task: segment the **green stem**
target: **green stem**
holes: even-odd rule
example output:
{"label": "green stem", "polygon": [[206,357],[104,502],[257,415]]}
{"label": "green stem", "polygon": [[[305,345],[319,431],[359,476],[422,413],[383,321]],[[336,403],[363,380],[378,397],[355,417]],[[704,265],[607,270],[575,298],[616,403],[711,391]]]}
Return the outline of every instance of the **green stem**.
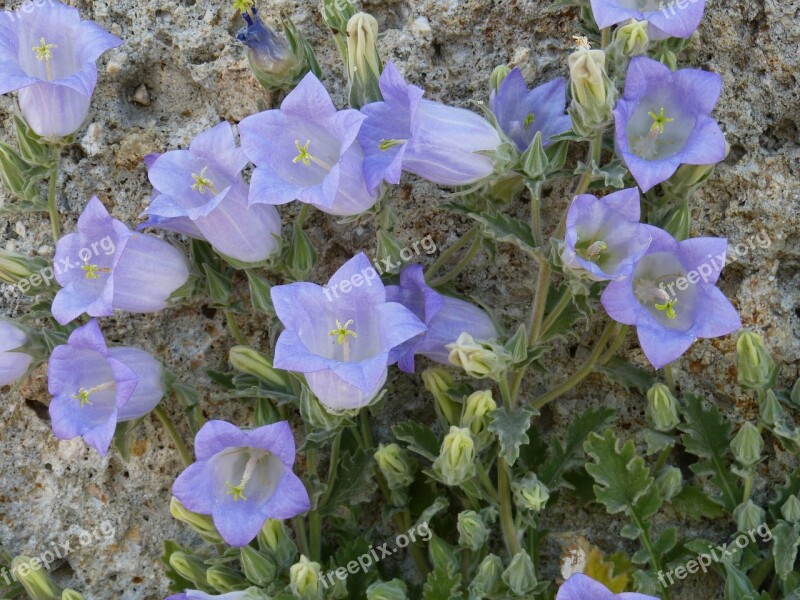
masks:
{"label": "green stem", "polygon": [[430,287],[437,287],[445,284],[453,279],[463,271],[469,265],[480,250],[482,246],[482,240],[480,236],[477,236],[473,241],[471,247],[467,253],[447,274],[432,280],[429,282]]}
{"label": "green stem", "polygon": [[161,406],[157,406],[153,411],[173,441],[185,465],[188,466],[194,462],[190,453],[183,441],[177,429],[166,412]]}
{"label": "green stem", "polygon": [[538,193],[531,190],[531,223],[532,231],[537,247],[541,248],[544,244],[544,238],[541,220],[541,201]]}
{"label": "green stem", "polygon": [[426,281],[430,282],[435,274],[442,268],[453,255],[468,244],[472,242],[475,237],[480,235],[479,225],[475,225],[466,235],[459,239],[451,246],[445,250],[427,271],[426,276]]}
{"label": "green stem", "polygon": [[56,193],[57,189],[57,182],[60,169],[60,147],[55,147],[54,151],[56,163],[50,174],[48,194],[48,210],[54,239],[54,243],[58,241],[60,237],[59,216],[58,214]]}
{"label": "green stem", "polygon": [[298,228],[302,228],[307,218],[309,211],[309,205],[304,203],[303,203],[295,223]]}
{"label": "green stem", "polygon": [[564,290],[561,295],[556,305],[548,315],[542,324],[541,329],[542,334],[546,333],[550,330],[566,308],[569,306],[572,296],[571,292],[568,286],[564,286]]}
{"label": "green stem", "polygon": [[500,514],[501,526],[506,546],[510,557],[514,556],[522,550],[517,529],[514,522],[509,475],[508,472],[509,466],[504,458],[500,458],[497,468],[498,474],[498,485],[500,504]]}
{"label": "green stem", "polygon": [[499,496],[482,462],[478,461],[477,464],[477,472],[479,480],[490,497],[495,502],[499,502]]}
{"label": "green stem", "polygon": [[329,463],[329,467],[325,492],[318,502],[317,507],[309,516],[310,528],[310,549],[314,560],[318,560],[321,556],[322,524],[322,517],[320,510],[325,507],[328,503],[334,488],[335,483],[342,436],[344,430],[340,429],[336,436],[332,445]]}
{"label": "green stem", "polygon": [[224,312],[227,322],[236,341],[240,345],[247,345],[247,344],[235,320],[233,312],[229,309],[226,309]]}
{"label": "green stem", "polygon": [[[319,561],[321,552],[321,515],[319,511],[321,505],[318,501],[317,507],[309,515],[309,543],[310,559],[313,561]],[[308,473],[313,477],[317,477],[317,463],[316,450],[312,448],[307,450],[306,457]]]}
{"label": "green stem", "polygon": [[[663,569],[661,561],[650,538],[650,537],[645,525],[637,515],[631,511],[631,519],[641,532],[640,538],[650,557],[653,570],[660,573]],[[669,600],[669,591],[665,588],[662,593],[662,600]]]}
{"label": "green stem", "polygon": [[603,366],[613,358],[619,348],[626,339],[629,329],[629,325],[621,325],[617,334],[609,346],[608,350],[602,355],[598,361],[598,366]]}
{"label": "green stem", "polygon": [[309,543],[304,519],[301,517],[296,517],[292,519],[295,530],[295,535],[299,543],[301,555],[310,556]]}
{"label": "green stem", "polygon": [[652,472],[657,475],[666,462],[667,459],[670,454],[672,449],[671,447],[667,447],[660,453],[656,463]]}
{"label": "green stem", "polygon": [[369,422],[368,408],[363,408],[360,412],[359,416],[361,431],[361,436],[365,445],[365,450],[370,450],[373,446],[373,442]]}
{"label": "green stem", "polygon": [[675,380],[672,365],[671,363],[664,366],[663,371],[667,386],[669,387],[670,391],[674,394],[676,390],[675,385]]}

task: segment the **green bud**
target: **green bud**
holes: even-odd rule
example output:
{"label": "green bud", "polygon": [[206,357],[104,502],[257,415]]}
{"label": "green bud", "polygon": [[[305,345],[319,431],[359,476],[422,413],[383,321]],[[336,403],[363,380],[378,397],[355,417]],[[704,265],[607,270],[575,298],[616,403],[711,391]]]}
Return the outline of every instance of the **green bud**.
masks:
{"label": "green bud", "polygon": [[764,445],[762,437],[756,426],[747,421],[740,429],[731,442],[730,446],[735,458],[742,466],[747,467],[753,466],[760,460]]}
{"label": "green bud", "polygon": [[446,421],[450,425],[456,424],[460,413],[460,409],[457,404],[452,398],[450,393],[455,387],[455,383],[451,375],[446,369],[439,367],[431,367],[422,372],[422,379],[426,389],[434,396],[436,409]]}
{"label": "green bud", "polygon": [[747,501],[737,506],[733,512],[733,517],[737,524],[737,528],[739,532],[746,533],[755,530],[764,523],[765,515],[765,511],[748,499]]}
{"label": "green bud", "polygon": [[391,490],[396,490],[406,488],[411,485],[414,479],[416,468],[416,464],[402,448],[397,443],[392,443],[387,445],[381,444],[375,453],[374,457],[382,474],[386,480],[388,485]]}
{"label": "green bud", "polygon": [[764,389],[771,386],[774,382],[777,374],[776,366],[764,345],[762,337],[752,332],[746,331],[739,336],[736,343],[736,348],[738,359],[738,384],[745,389]]}
{"label": "green bud", "polygon": [[232,365],[236,370],[256,377],[276,386],[287,387],[291,386],[289,378],[285,372],[274,368],[272,358],[247,346],[234,346],[229,353],[229,359]]}
{"label": "green bud", "polygon": [[796,495],[792,494],[781,507],[781,513],[784,519],[790,523],[795,523],[800,522],[800,501]]}
{"label": "green bud", "polygon": [[469,375],[476,378],[482,378],[489,377],[497,381],[508,364],[508,356],[498,348],[494,348],[491,344],[478,342],[466,332],[462,332],[454,343],[445,345],[449,352],[449,359],[450,363],[463,369]]}
{"label": "green bud", "polygon": [[473,393],[465,400],[463,413],[461,419],[461,426],[469,428],[473,435],[478,436],[485,432],[488,426],[490,419],[488,415],[498,407],[493,398],[490,390],[481,390]]}
{"label": "green bud", "polygon": [[648,402],[646,412],[646,416],[651,426],[658,431],[667,432],[675,428],[679,422],[678,411],[678,402],[671,392],[668,386],[661,383],[657,383],[650,388],[647,393],[647,398]]}
{"label": "green bud", "polygon": [[489,554],[482,561],[478,567],[476,576],[470,584],[469,588],[470,592],[470,599],[477,598],[483,598],[490,596],[499,592],[501,584],[503,569],[503,565],[501,559],[497,556],[493,554]]}
{"label": "green bud", "polygon": [[294,223],[291,237],[285,262],[286,267],[289,273],[295,280],[300,281],[306,278],[313,268],[317,260],[317,253],[313,246],[310,239],[303,229],[301,224],[296,220]]}
{"label": "green bud", "polygon": [[460,546],[476,551],[483,547],[490,534],[490,531],[479,514],[474,511],[470,510],[459,513],[457,523],[457,528],[459,535],[458,542]]}
{"label": "green bud", "polygon": [[33,559],[26,556],[20,556],[13,559],[11,563],[11,570],[16,576],[19,582],[25,589],[29,597],[33,600],[54,600],[57,592],[46,571],[42,569],[42,564],[39,558]]}
{"label": "green bud", "polygon": [[295,597],[304,600],[316,600],[322,598],[322,593],[320,587],[320,564],[309,560],[305,555],[301,555],[299,562],[291,566],[290,571],[290,587]]}
{"label": "green bud", "polygon": [[226,593],[246,589],[249,585],[247,579],[239,572],[229,567],[217,564],[208,568],[206,572],[206,577],[208,584],[220,593]]}
{"label": "green bud", "polygon": [[576,121],[581,134],[585,135],[597,128],[604,126],[610,121],[616,93],[606,71],[606,55],[603,50],[590,48],[587,42],[583,41],[578,50],[569,56],[568,61],[570,73],[570,85],[572,96],[572,102],[570,113]]}
{"label": "green bud", "polygon": [[182,504],[176,497],[172,497],[170,504],[170,512],[175,519],[188,525],[206,541],[213,544],[222,544],[223,540],[213,523],[211,516],[198,514],[188,510]]}
{"label": "green bud", "polygon": [[376,582],[370,585],[366,592],[367,600],[407,600],[407,587],[405,583],[398,579],[393,579],[389,582]]}
{"label": "green bud", "polygon": [[760,415],[763,421],[769,425],[773,426],[784,418],[785,413],[781,404],[773,390],[769,389],[766,393],[764,400],[761,404],[760,409]]}
{"label": "green bud", "polygon": [[351,17],[347,25],[347,38],[348,74],[350,82],[350,103],[353,108],[359,109],[366,104],[383,100],[379,85],[379,80],[383,69],[383,65],[377,49],[378,33],[378,22],[372,15],[361,12]]}
{"label": "green bud", "polygon": [[[701,186],[710,176],[715,170],[717,163],[706,165],[681,165],[676,172],[668,181],[663,184],[665,190],[679,196],[684,196],[688,192]],[[725,157],[727,157],[730,151],[730,146],[726,141],[725,146]]]}
{"label": "green bud", "polygon": [[39,273],[48,268],[48,262],[40,258],[30,258],[24,255],[14,252],[0,249],[0,282],[15,286],[19,284],[22,280],[26,280],[32,275]]}
{"label": "green bud", "polygon": [[545,484],[538,480],[537,476],[533,473],[529,473],[520,480],[513,481],[512,487],[514,494],[515,503],[518,508],[528,510],[533,512],[537,512],[543,509],[549,499],[549,490]]}
{"label": "green bud", "polygon": [[664,501],[669,501],[681,492],[683,485],[683,477],[680,469],[668,465],[660,470],[656,478],[656,484]]}
{"label": "green bud", "polygon": [[76,591],[71,589],[65,589],[61,595],[61,600],[85,600],[84,596]]}
{"label": "green bud", "polygon": [[275,579],[277,568],[274,560],[269,556],[256,550],[253,546],[245,545],[240,550],[240,562],[242,566],[242,571],[249,581],[261,587],[266,587]]}
{"label": "green bud", "polygon": [[183,552],[175,552],[169,556],[169,564],[180,576],[194,583],[200,587],[206,587],[207,583],[206,573],[207,571],[207,566],[203,560],[195,556],[187,554]]}
{"label": "green bud", "polygon": [[428,550],[431,561],[435,570],[446,570],[455,569],[457,565],[457,560],[456,549],[438,536],[433,535],[428,542]]}
{"label": "green bud", "polygon": [[491,92],[497,93],[499,90],[502,83],[511,71],[508,65],[500,65],[495,68],[492,73],[490,77],[490,88]]}
{"label": "green bud", "polygon": [[676,240],[681,241],[686,240],[689,236],[691,225],[691,210],[687,201],[684,201],[678,206],[670,210],[662,222],[661,228],[671,234]]}
{"label": "green bud", "polygon": [[448,486],[458,485],[475,474],[475,445],[469,429],[451,426],[449,432],[445,437],[441,447],[440,453],[433,465],[435,471]]}
{"label": "green bud", "polygon": [[259,548],[262,552],[267,553],[274,557],[280,567],[287,567],[293,563],[297,554],[297,549],[294,541],[290,538],[282,521],[277,519],[267,519],[257,537]]}
{"label": "green bud", "polygon": [[626,24],[621,26],[616,30],[614,38],[614,43],[622,54],[629,57],[644,54],[649,44],[648,27],[647,21],[637,21],[632,19]]}
{"label": "green bud", "polygon": [[502,574],[502,579],[514,594],[518,596],[524,596],[535,588],[537,584],[533,562],[526,552],[522,550],[514,556],[508,568]]}

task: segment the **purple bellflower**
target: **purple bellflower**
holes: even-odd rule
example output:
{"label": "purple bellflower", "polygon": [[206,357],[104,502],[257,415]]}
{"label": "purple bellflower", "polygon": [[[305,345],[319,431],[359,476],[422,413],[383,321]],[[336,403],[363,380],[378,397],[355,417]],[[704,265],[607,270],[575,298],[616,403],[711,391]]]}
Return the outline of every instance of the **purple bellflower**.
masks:
{"label": "purple bellflower", "polygon": [[681,38],[689,38],[697,28],[703,16],[706,0],[691,0],[685,1],[669,0],[665,2],[661,0],[591,0],[592,11],[596,22],[601,29],[632,19],[649,22],[649,35],[651,39],[663,39],[669,36]]}
{"label": "purple bellflower", "polygon": [[23,6],[19,11],[0,13],[0,95],[19,89],[19,105],[25,120],[36,133],[47,138],[60,138],[71,134],[78,130],[87,118],[91,99],[97,80],[96,60],[105,52],[120,45],[122,41],[90,21],[81,21],[78,10],[53,0],[46,3],[36,3],[32,11]]}
{"label": "purple bellflower", "polygon": [[296,200],[313,205],[324,212],[340,216],[359,214],[372,207],[378,197],[368,191],[365,183],[363,165],[364,155],[356,140],[358,132],[365,117],[354,109],[337,111],[327,91],[313,73],[308,73],[299,84],[284,100],[280,109],[266,111],[246,118],[239,125],[243,151],[256,166],[251,181],[249,200],[251,205],[261,203],[277,205]]}
{"label": "purple bellflower", "polygon": [[613,593],[601,583],[581,573],[577,573],[570,576],[568,580],[560,587],[555,600],[658,600],[657,597],[631,592],[626,592],[618,594]]}
{"label": "purple bellflower", "polygon": [[640,224],[640,196],[638,188],[633,187],[610,194],[601,199],[589,194],[579,195],[573,201],[567,213],[565,245],[561,256],[565,265],[572,269],[585,271],[590,279],[597,281],[621,279],[629,275],[650,244],[650,227]]}
{"label": "purple bellflower", "polygon": [[163,371],[159,362],[142,350],[126,347],[108,348],[95,319],[71,332],[68,343],[55,347],[49,361],[48,376],[48,389],[53,396],[49,409],[54,435],[64,441],[79,436],[104,456],[110,445],[117,423],[142,417],[154,409],[163,397],[165,389]]}
{"label": "purple bellflower", "polygon": [[611,318],[621,323],[636,326],[639,342],[647,358],[656,368],[660,368],[679,358],[697,338],[714,338],[733,332],[741,327],[740,319],[734,307],[715,285],[726,260],[727,240],[720,238],[696,238],[678,242],[666,232],[651,226],[647,226],[651,233],[652,241],[644,256],[640,259],[629,278],[609,283],[600,300]]}
{"label": "purple bellflower", "polygon": [[356,409],[365,406],[378,395],[386,380],[391,351],[404,342],[425,332],[427,327],[409,310],[397,302],[387,301],[385,287],[363,252],[351,259],[334,274],[326,287],[304,282],[272,287],[271,297],[278,317],[286,328],[276,343],[274,367],[304,373],[310,389],[324,405],[333,410]]}
{"label": "purple bellflower", "polygon": [[392,62],[386,64],[379,82],[384,101],[367,104],[361,110],[367,117],[359,134],[359,141],[366,155],[364,167],[369,190],[377,190],[383,180],[393,184],[399,184],[402,170],[411,173],[438,184],[452,186],[468,185],[491,175],[494,170],[494,160],[486,154],[496,150],[501,144],[500,137],[494,127],[482,117],[470,111],[423,99],[424,90],[406,82]]}
{"label": "purple bellflower", "polygon": [[197,460],[180,474],[173,485],[173,493],[187,509],[200,514],[211,515],[215,526],[224,540],[232,546],[239,547],[246,545],[255,538],[267,519],[289,519],[310,509],[309,495],[302,482],[292,471],[295,458],[295,442],[289,423],[284,421],[245,431],[227,422],[215,420],[205,424],[195,437],[195,451]]}
{"label": "purple bellflower", "polygon": [[78,232],[63,237],[57,243],[55,261],[58,266],[56,280],[62,287],[54,299],[52,309],[54,316],[59,323],[66,324],[85,312],[94,317],[111,316],[115,310],[142,313],[156,312],[165,308],[171,294],[185,283],[189,274],[186,259],[174,246],[154,236],[132,232],[120,221],[112,218],[99,200],[94,196],[89,202],[78,220]]}
{"label": "purple bellflower", "polygon": [[500,126],[505,133],[514,143],[520,152],[525,152],[539,131],[542,135],[542,144],[545,149],[550,145],[552,136],[567,132],[571,129],[571,119],[566,113],[566,83],[564,79],[557,79],[536,87],[532,90],[528,90],[524,77],[519,69],[515,67],[503,80],[496,94],[492,95],[490,104]]}
{"label": "purple bellflower", "polygon": [[400,303],[412,312],[427,326],[427,330],[423,335],[413,338],[393,350],[391,363],[397,358],[399,368],[404,372],[413,373],[415,369],[415,356],[419,354],[442,364],[451,365],[447,345],[454,343],[463,332],[469,333],[473,338],[481,340],[490,340],[498,337],[498,332],[490,316],[483,310],[465,301],[440,294],[426,284],[422,265],[409,265],[400,273],[400,286],[386,286],[386,301]]}
{"label": "purple bellflower", "polygon": [[209,242],[220,253],[241,262],[254,263],[266,260],[278,247],[278,238],[281,232],[281,220],[276,208],[268,205],[248,205],[249,188],[240,173],[249,161],[236,143],[231,125],[224,122],[197,136],[186,150],[171,151],[156,157],[152,155],[147,159],[149,179],[155,189],[154,198],[144,214],[150,218],[141,227],[151,226],[179,232]]}
{"label": "purple bellflower", "polygon": [[645,192],[672,176],[681,164],[710,165],[723,160],[726,153],[724,136],[715,120],[710,115],[720,96],[722,82],[720,76],[714,73],[693,69],[683,69],[673,72],[660,62],[644,57],[636,57],[631,61],[627,74],[624,93],[614,110],[616,146],[640,188]]}
{"label": "purple bellflower", "polygon": [[218,595],[212,595],[201,591],[193,590],[185,590],[187,591],[177,594],[172,595],[165,600],[252,600],[257,600],[264,597],[259,594],[255,594],[248,591],[236,591]]}
{"label": "purple bellflower", "polygon": [[12,323],[4,320],[0,320],[0,387],[14,383],[26,373],[33,360],[32,356],[20,350],[27,342],[27,334]]}

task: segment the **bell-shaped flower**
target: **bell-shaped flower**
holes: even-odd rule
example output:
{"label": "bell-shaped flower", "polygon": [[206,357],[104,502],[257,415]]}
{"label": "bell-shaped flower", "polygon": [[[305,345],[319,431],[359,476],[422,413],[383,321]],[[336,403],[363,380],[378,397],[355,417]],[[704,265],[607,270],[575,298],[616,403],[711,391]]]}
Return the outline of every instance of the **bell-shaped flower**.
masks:
{"label": "bell-shaped flower", "polygon": [[651,39],[662,39],[669,36],[681,38],[688,38],[694,33],[703,17],[706,0],[638,0],[591,0],[591,7],[596,22],[601,29],[632,19],[648,22],[650,30],[649,34]]}
{"label": "bell-shaped flower", "polygon": [[363,167],[364,155],[356,139],[364,117],[360,112],[352,109],[337,111],[327,91],[314,74],[310,72],[284,100],[280,109],[268,110],[246,118],[239,125],[242,147],[246,155],[256,166],[251,181],[249,200],[251,204],[261,203],[279,205],[295,200],[310,204],[325,212],[341,216],[358,214],[372,207],[377,200],[377,195],[370,193],[365,184]]}
{"label": "bell-shaped flower", "polygon": [[652,240],[645,254],[638,262],[630,276],[620,281],[612,281],[602,294],[601,302],[611,318],[621,323],[636,326],[640,344],[649,361],[658,369],[680,357],[696,339],[722,336],[741,328],[741,322],[735,308],[715,285],[726,260],[727,240],[720,238],[696,238],[678,242],[666,232],[648,225]]}
{"label": "bell-shaped flower", "polygon": [[639,223],[640,217],[640,196],[638,188],[633,187],[612,193],[601,199],[589,194],[577,196],[573,201],[567,213],[565,243],[561,256],[565,265],[571,269],[584,271],[590,279],[597,281],[621,279],[629,275],[650,244],[650,228]]}
{"label": "bell-shaped flower", "polygon": [[575,573],[569,577],[565,583],[561,586],[557,593],[556,600],[658,600],[657,597],[631,592],[625,592],[618,594],[613,593],[601,583],[581,573]]}
{"label": "bell-shaped flower", "polygon": [[409,265],[400,273],[400,286],[386,286],[386,301],[400,303],[412,312],[427,326],[427,330],[423,335],[409,340],[392,351],[392,358],[398,360],[398,367],[404,372],[413,373],[415,368],[415,355],[421,355],[440,363],[450,365],[449,357],[450,353],[446,346],[456,341],[463,332],[467,332],[474,338],[482,340],[494,339],[498,337],[498,332],[490,316],[483,310],[465,301],[440,294],[426,284],[422,265]]}
{"label": "bell-shaped flower", "polygon": [[93,317],[112,316],[115,310],[142,313],[156,312],[166,308],[170,295],[187,282],[189,271],[185,257],[172,245],[151,235],[133,232],[119,220],[113,219],[100,201],[93,196],[79,218],[77,232],[63,237],[58,241],[55,256],[56,281],[62,286],[54,299],[52,309],[54,316],[59,323],[66,324],[85,312]]}
{"label": "bell-shaped flower", "polygon": [[406,82],[392,62],[386,64],[380,79],[380,88],[385,101],[366,104],[361,110],[367,116],[358,138],[366,156],[364,165],[367,184],[370,190],[377,190],[383,180],[393,184],[399,184],[402,170],[441,185],[460,186],[474,183],[492,174],[495,167],[494,159],[488,155],[500,147],[501,139],[496,130],[486,119],[468,110],[423,99],[424,90]]}
{"label": "bell-shaped flower", "polygon": [[11,322],[0,319],[0,386],[10,385],[25,375],[33,360],[32,356],[21,350],[28,340],[26,333]]}
{"label": "bell-shaped flower", "polygon": [[196,590],[186,590],[183,592],[169,596],[166,600],[263,600],[264,596],[257,588],[252,588],[242,591],[234,591],[219,595],[214,595]]}
{"label": "bell-shaped flower", "polygon": [[720,97],[722,81],[718,74],[694,69],[683,69],[673,72],[660,62],[644,57],[636,57],[630,62],[623,95],[614,109],[616,147],[641,190],[646,191],[671,177],[681,164],[708,165],[724,160],[726,153],[724,136],[716,122],[710,115]]}
{"label": "bell-shaped flower", "polygon": [[171,151],[156,157],[150,156],[147,161],[149,179],[155,190],[154,198],[144,214],[150,218],[141,227],[151,226],[174,231],[207,241],[220,253],[241,262],[254,263],[265,260],[276,251],[281,230],[281,220],[276,208],[268,205],[248,205],[249,188],[242,178],[241,171],[249,161],[236,143],[231,125],[223,122],[199,135],[191,143],[188,150]]}
{"label": "bell-shaped flower", "polygon": [[19,89],[19,105],[25,120],[37,134],[47,138],[58,138],[67,136],[79,129],[88,116],[89,106],[97,80],[96,60],[105,52],[120,45],[122,41],[90,21],[81,21],[78,10],[54,0],[26,5],[15,12],[0,12],[0,95]]}
{"label": "bell-shaped flower", "polygon": [[139,349],[126,347],[108,348],[96,319],[72,331],[67,344],[55,347],[49,361],[48,376],[48,389],[53,396],[49,408],[54,435],[59,439],[67,440],[81,435],[88,444],[105,456],[113,437],[117,423],[142,417],[154,409],[163,397],[165,390],[163,370],[160,363],[147,353]]}
{"label": "bell-shaped flower", "polygon": [[211,515],[215,526],[224,540],[232,546],[239,547],[246,545],[256,537],[267,519],[288,519],[305,512],[311,507],[308,493],[302,482],[291,470],[296,457],[294,437],[288,422],[284,421],[249,430],[242,430],[227,422],[216,420],[205,423],[195,437],[195,452],[197,461],[182,472],[173,484],[173,493],[187,509],[200,514]]}
{"label": "bell-shaped flower", "polygon": [[513,68],[503,80],[496,94],[492,94],[490,104],[500,126],[505,133],[514,143],[520,152],[527,150],[537,133],[542,132],[542,145],[545,149],[552,143],[550,137],[569,131],[571,127],[571,119],[566,113],[566,83],[564,79],[556,79],[529,90],[519,68]]}
{"label": "bell-shaped flower", "polygon": [[367,258],[362,252],[351,259],[336,272],[324,288],[315,284],[304,282],[272,287],[271,296],[278,317],[286,328],[280,335],[276,345],[274,367],[304,373],[309,387],[324,405],[334,410],[355,409],[365,406],[378,395],[386,380],[391,351],[404,342],[425,332],[427,328],[412,312],[399,303],[388,301],[385,287]]}

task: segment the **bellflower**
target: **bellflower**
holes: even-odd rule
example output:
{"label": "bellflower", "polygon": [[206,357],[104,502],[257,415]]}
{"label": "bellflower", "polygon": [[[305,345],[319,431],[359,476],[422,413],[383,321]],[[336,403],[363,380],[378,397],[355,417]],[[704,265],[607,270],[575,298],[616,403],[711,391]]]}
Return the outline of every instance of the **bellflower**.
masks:
{"label": "bellflower", "polygon": [[706,0],[691,0],[685,1],[669,0],[665,2],[661,0],[591,0],[592,12],[599,28],[605,28],[632,19],[649,22],[651,39],[662,39],[669,36],[681,38],[689,38],[697,28],[703,16]]}
{"label": "bellflower", "polygon": [[161,400],[165,392],[163,371],[159,362],[142,350],[126,347],[108,348],[95,319],[71,332],[68,343],[55,347],[49,361],[48,376],[48,388],[53,397],[49,408],[54,435],[64,441],[81,435],[88,444],[105,456],[110,445],[117,423],[142,417],[151,411]]}
{"label": "bellflower", "polygon": [[567,213],[565,246],[562,252],[562,259],[569,268],[587,272],[589,278],[597,281],[621,279],[629,275],[650,244],[650,228],[640,224],[640,196],[638,188],[629,188],[608,195],[601,199],[589,194],[577,196],[573,201]]}
{"label": "bellflower", "polygon": [[188,150],[171,151],[148,159],[148,177],[155,190],[155,196],[145,213],[150,218],[142,227],[152,226],[174,231],[207,241],[220,253],[242,262],[253,263],[265,260],[277,249],[281,228],[280,216],[274,206],[264,205],[247,206],[249,189],[240,173],[249,161],[236,143],[231,125],[224,122],[201,134],[192,141]]}
{"label": "bellflower", "polygon": [[0,13],[0,95],[19,89],[19,105],[25,120],[37,134],[47,138],[65,137],[78,130],[87,117],[91,98],[97,81],[97,70],[95,62],[104,52],[121,44],[121,40],[107,32],[91,21],[81,21],[78,10],[53,0],[35,7],[32,11],[21,9],[14,13],[6,12]]}
{"label": "bellflower", "polygon": [[727,257],[727,240],[720,238],[696,238],[678,242],[666,232],[647,225],[653,239],[644,256],[639,260],[630,277],[620,281],[611,281],[602,295],[601,302],[611,318],[621,323],[636,326],[640,344],[646,356],[657,369],[680,357],[696,339],[718,337],[739,329],[741,322],[735,309],[715,285]]}
{"label": "bellflower", "polygon": [[492,174],[494,170],[494,159],[481,153],[494,151],[500,146],[501,140],[495,128],[482,117],[470,111],[423,99],[424,90],[406,82],[393,63],[387,63],[380,78],[380,88],[385,101],[367,104],[361,110],[367,117],[359,134],[359,141],[365,153],[365,176],[370,190],[377,190],[383,180],[398,185],[402,170],[441,185],[460,186],[476,182]]}
{"label": "bellflower", "polygon": [[356,110],[337,111],[327,91],[313,73],[309,73],[284,100],[280,109],[265,111],[244,119],[239,126],[243,150],[256,167],[252,177],[249,198],[250,204],[262,203],[276,205],[296,200],[313,205],[324,212],[341,216],[358,214],[372,207],[378,198],[367,190],[363,170],[363,153],[356,140],[364,116]]}
{"label": "bellflower", "polygon": [[409,265],[400,273],[400,286],[386,286],[386,301],[400,303],[417,316],[427,327],[427,331],[421,336],[411,339],[393,350],[392,357],[399,359],[398,366],[403,372],[414,373],[414,357],[419,354],[442,364],[450,365],[449,357],[450,351],[445,347],[455,341],[463,331],[478,339],[485,340],[497,338],[498,332],[489,315],[481,309],[465,301],[440,294],[426,284],[422,265]]}
{"label": "bellflower", "polygon": [[658,600],[657,597],[631,592],[625,592],[618,594],[612,592],[602,584],[581,573],[575,573],[561,586],[556,596],[556,600]]}
{"label": "bellflower", "polygon": [[155,312],[165,308],[171,294],[186,282],[189,272],[185,257],[172,245],[154,236],[132,232],[120,221],[112,218],[99,200],[94,196],[89,202],[78,220],[77,233],[66,235],[58,241],[55,254],[56,280],[62,287],[54,299],[52,309],[54,316],[59,323],[66,324],[85,312],[92,316],[111,316],[115,310],[144,313]]}
{"label": "bellflower", "polygon": [[12,323],[4,320],[0,320],[0,386],[12,384],[26,373],[33,359],[29,354],[20,351],[27,341],[27,335]]}
{"label": "bellflower", "polygon": [[247,47],[247,56],[251,70],[261,85],[267,89],[289,89],[304,71],[304,64],[292,51],[286,41],[262,21],[255,7],[241,15],[247,25],[237,33],[236,38]]}
{"label": "bellflower", "polygon": [[571,119],[566,113],[566,82],[562,79],[557,79],[536,87],[532,90],[528,90],[524,77],[519,69],[515,67],[503,80],[496,94],[493,94],[490,102],[491,108],[504,132],[515,144],[520,152],[525,152],[538,132],[542,132],[542,144],[545,148],[551,144],[550,137],[569,131],[571,127]]}
{"label": "bellflower", "polygon": [[616,143],[618,150],[639,186],[645,192],[672,176],[681,164],[707,165],[722,161],[726,154],[724,137],[717,123],[710,115],[719,98],[722,82],[718,74],[694,69],[682,69],[674,72],[659,62],[645,57],[636,57],[630,62],[623,96],[614,109]]}
{"label": "bellflower", "polygon": [[195,450],[197,461],[182,472],[173,484],[173,493],[187,509],[200,514],[211,515],[215,526],[225,541],[235,547],[244,546],[255,538],[268,518],[275,519],[289,519],[310,509],[309,495],[302,482],[292,471],[295,458],[295,442],[289,423],[284,421],[245,431],[227,422],[215,420],[205,424],[195,437]]}
{"label": "bellflower", "polygon": [[326,287],[304,282],[272,287],[271,297],[278,317],[286,328],[276,343],[274,367],[304,373],[310,389],[324,405],[335,410],[360,408],[376,397],[386,380],[391,351],[404,342],[427,331],[425,325],[407,308],[396,302],[388,301],[385,288],[366,256],[362,253],[351,259],[334,274]]}

